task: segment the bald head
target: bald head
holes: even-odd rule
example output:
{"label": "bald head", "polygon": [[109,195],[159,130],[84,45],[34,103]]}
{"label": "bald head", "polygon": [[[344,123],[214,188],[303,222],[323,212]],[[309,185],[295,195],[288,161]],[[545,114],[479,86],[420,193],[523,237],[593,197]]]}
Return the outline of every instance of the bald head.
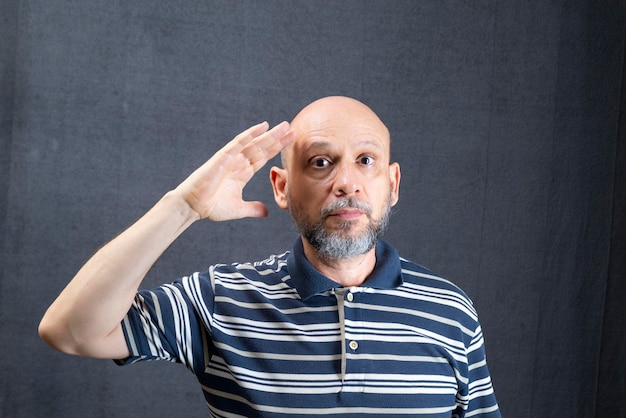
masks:
{"label": "bald head", "polygon": [[[376,131],[380,135],[386,138],[387,147],[389,147],[389,132],[386,126],[372,110],[360,101],[344,96],[330,96],[316,100],[302,109],[294,118],[291,123],[291,128],[297,132],[298,137],[296,143],[302,138],[317,135],[325,135],[338,127],[353,127],[358,131]],[[295,143],[282,151],[281,156],[283,167],[288,168],[290,155]]]}

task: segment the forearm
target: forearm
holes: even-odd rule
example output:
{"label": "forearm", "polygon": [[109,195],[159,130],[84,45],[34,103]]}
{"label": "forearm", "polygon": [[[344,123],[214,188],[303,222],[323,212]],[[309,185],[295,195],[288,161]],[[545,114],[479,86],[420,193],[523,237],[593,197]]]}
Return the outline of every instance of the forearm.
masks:
{"label": "forearm", "polygon": [[[176,192],[169,192],[154,207],[133,225],[97,252],[80,270],[47,311],[40,325],[40,334],[49,344],[61,351],[73,354],[98,357],[109,357],[107,347],[117,344],[119,352],[120,323],[130,307],[141,282],[153,264],[166,249],[198,216]],[[115,334],[116,341],[111,343],[111,334]]]}

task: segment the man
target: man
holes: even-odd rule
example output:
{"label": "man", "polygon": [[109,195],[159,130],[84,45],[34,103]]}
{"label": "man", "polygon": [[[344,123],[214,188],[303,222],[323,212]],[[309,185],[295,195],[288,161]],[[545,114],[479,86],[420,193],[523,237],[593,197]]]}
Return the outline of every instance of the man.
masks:
{"label": "man", "polygon": [[[40,325],[40,336],[54,347],[66,353],[99,358],[112,358],[123,364],[148,359],[163,359],[184,363],[199,379],[212,416],[276,416],[321,415],[422,416],[427,417],[500,416],[485,361],[482,333],[472,303],[457,287],[415,264],[399,257],[395,249],[380,239],[392,207],[397,203],[401,169],[397,163],[390,163],[390,133],[373,111],[358,101],[344,97],[326,97],[306,106],[289,125],[286,121],[269,130],[265,122],[240,134],[170,193],[166,194],[149,212],[90,259],[47,311]],[[270,177],[277,205],[290,211],[300,235],[291,251],[256,263],[211,266],[208,270],[150,291],[136,291],[148,270],[169,245],[196,220],[207,219],[215,221],[268,215],[263,203],[242,201],[242,190],[256,171],[282,150],[283,168],[272,167]]]}

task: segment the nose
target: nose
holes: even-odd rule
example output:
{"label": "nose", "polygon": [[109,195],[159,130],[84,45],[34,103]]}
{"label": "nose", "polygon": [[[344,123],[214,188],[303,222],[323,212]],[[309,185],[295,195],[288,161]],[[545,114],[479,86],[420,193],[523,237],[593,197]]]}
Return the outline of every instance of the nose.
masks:
{"label": "nose", "polygon": [[361,184],[360,175],[355,164],[346,163],[342,163],[337,171],[333,191],[338,196],[348,196],[358,194],[361,190]]}

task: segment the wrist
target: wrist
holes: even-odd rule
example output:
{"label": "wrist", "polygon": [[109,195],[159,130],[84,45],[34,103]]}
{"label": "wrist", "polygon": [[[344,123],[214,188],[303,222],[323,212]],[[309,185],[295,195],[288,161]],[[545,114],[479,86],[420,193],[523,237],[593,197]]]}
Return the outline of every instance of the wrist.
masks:
{"label": "wrist", "polygon": [[179,217],[185,226],[188,226],[196,221],[200,219],[200,215],[192,208],[184,197],[179,192],[177,188],[166,193],[161,200],[160,203],[167,205],[172,213]]}

